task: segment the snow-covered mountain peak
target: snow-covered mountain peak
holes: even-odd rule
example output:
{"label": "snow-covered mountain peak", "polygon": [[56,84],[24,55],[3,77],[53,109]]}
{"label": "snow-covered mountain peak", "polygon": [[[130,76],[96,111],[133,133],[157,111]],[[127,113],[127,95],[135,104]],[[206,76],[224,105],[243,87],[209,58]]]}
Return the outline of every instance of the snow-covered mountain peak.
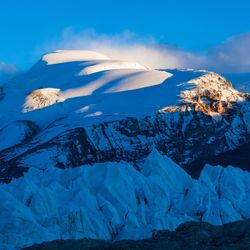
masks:
{"label": "snow-covered mountain peak", "polygon": [[[83,120],[88,124],[98,123],[107,120],[115,120],[127,117],[143,117],[161,112],[167,112],[193,110],[210,115],[223,113],[235,103],[245,99],[245,95],[233,89],[231,85],[223,78],[217,74],[201,70],[155,70],[146,68],[138,63],[114,60],[96,52],[91,51],[63,50],[48,54],[28,71],[4,85],[2,91],[4,97],[0,103],[1,109],[7,111],[1,115],[4,127],[16,120],[30,120],[41,127],[45,127],[49,124],[63,117],[72,124],[72,120]],[[6,110],[11,110],[11,114]]]}
{"label": "snow-covered mountain peak", "polygon": [[71,63],[78,62],[83,68],[78,74],[78,76],[91,74],[108,70],[125,69],[131,69],[146,70],[147,68],[136,62],[125,61],[119,60],[114,60],[100,53],[94,51],[82,50],[58,50],[54,52],[47,54],[42,57],[42,61],[45,61],[49,65],[67,63]]}
{"label": "snow-covered mountain peak", "polygon": [[99,60],[106,60],[110,59],[110,58],[100,53],[94,51],[84,50],[58,50],[54,52],[44,55],[42,59],[44,61],[48,63],[46,64],[56,64],[70,62]]}
{"label": "snow-covered mountain peak", "polygon": [[218,74],[202,70],[155,70],[146,68],[137,63],[113,60],[95,52],[85,51],[59,51],[45,55],[46,62],[41,60],[28,71],[18,76],[2,86],[1,94],[0,109],[1,124],[0,129],[0,138],[10,126],[16,128],[17,121],[29,121],[34,125],[30,130],[29,123],[22,123],[26,133],[19,132],[17,137],[10,141],[11,143],[4,144],[2,148],[15,145],[26,140],[28,135],[33,135],[37,128],[48,131],[50,137],[44,136],[44,140],[55,137],[59,132],[63,132],[77,127],[98,125],[107,122],[121,121],[133,118],[141,120],[147,117],[156,117],[162,113],[172,113],[177,115],[190,117],[183,124],[183,132],[187,123],[196,117],[196,113],[202,113],[208,116],[224,113],[233,108],[236,104],[241,103],[248,98],[248,94],[239,92],[233,88],[229,82]]}

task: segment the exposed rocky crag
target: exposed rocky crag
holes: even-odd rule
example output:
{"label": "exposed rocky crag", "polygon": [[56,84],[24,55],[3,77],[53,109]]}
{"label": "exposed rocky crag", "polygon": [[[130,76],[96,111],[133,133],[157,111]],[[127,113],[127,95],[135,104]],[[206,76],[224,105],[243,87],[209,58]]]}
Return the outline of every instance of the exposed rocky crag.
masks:
{"label": "exposed rocky crag", "polygon": [[188,222],[181,225],[173,232],[171,231],[156,231],[151,239],[147,239],[134,241],[132,240],[115,241],[113,242],[109,241],[88,239],[74,240],[58,240],[50,242],[46,242],[39,245],[34,245],[23,250],[65,250],[69,249],[76,250],[76,249],[89,250],[97,249],[104,250],[124,250],[128,249],[132,250],[137,249],[149,249],[147,250],[156,249],[160,250],[167,249],[171,249],[175,250],[182,249],[205,249],[209,250],[216,249],[225,249],[229,250],[242,249],[250,249],[250,220],[246,220],[244,221],[238,222],[222,225],[224,226],[213,226],[207,223]]}

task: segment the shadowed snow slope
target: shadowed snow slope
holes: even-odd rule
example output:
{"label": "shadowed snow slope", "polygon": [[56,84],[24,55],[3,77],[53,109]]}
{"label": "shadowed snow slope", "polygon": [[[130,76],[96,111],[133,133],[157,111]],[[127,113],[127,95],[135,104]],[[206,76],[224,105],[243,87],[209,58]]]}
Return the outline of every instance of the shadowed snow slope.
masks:
{"label": "shadowed snow slope", "polygon": [[234,74],[226,74],[225,76],[228,80],[232,82],[233,85],[237,90],[245,92],[249,92],[250,94],[250,73],[240,73],[236,74],[236,73]]}
{"label": "shadowed snow slope", "polygon": [[115,163],[104,163],[63,170],[48,166],[44,171],[32,168],[21,178],[14,180],[9,184],[1,184],[0,189],[0,249],[8,249],[26,246],[35,243],[57,239],[81,238],[126,239],[139,239],[151,236],[153,230],[169,229],[173,230],[181,223],[188,221],[203,221],[218,225],[250,217],[249,207],[250,203],[250,174],[234,167],[227,168],[206,166],[201,173],[199,180],[194,180],[181,168],[170,159],[153,150],[144,163],[140,164],[138,171],[130,164],[125,162]]}

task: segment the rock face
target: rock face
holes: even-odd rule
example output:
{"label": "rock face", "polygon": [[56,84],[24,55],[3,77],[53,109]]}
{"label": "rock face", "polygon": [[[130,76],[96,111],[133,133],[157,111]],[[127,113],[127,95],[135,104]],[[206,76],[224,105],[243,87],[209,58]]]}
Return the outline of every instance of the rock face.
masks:
{"label": "rock face", "polygon": [[176,250],[181,249],[225,249],[231,250],[240,249],[248,249],[250,246],[250,220],[246,220],[244,221],[232,223],[221,226],[213,226],[207,223],[188,222],[179,226],[174,232],[168,231],[156,231],[152,238],[134,241],[130,240],[117,241],[113,242],[101,240],[86,239],[76,240],[60,240],[43,243],[40,245],[36,245],[29,247],[23,249],[25,250],[53,250],[82,249],[86,250],[95,249],[106,250],[110,249],[115,250],[128,249],[132,250],[137,249],[145,250],[143,249],[157,249],[161,250],[168,249],[172,249]]}

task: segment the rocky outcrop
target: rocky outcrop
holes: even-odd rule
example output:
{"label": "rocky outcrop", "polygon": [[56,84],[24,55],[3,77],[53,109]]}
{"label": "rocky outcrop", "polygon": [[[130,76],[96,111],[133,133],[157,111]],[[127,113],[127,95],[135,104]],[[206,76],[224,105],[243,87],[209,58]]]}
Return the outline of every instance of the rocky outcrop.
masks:
{"label": "rocky outcrop", "polygon": [[250,94],[246,93],[239,92],[233,88],[231,83],[221,76],[215,73],[209,73],[188,82],[192,84],[196,86],[188,90],[182,91],[181,96],[185,105],[182,106],[168,107],[161,109],[161,112],[170,112],[180,110],[190,109],[190,105],[193,106],[196,112],[203,112],[204,114],[211,115],[221,114],[225,113],[231,109],[234,104],[239,102],[246,101],[250,101]]}
{"label": "rocky outcrop", "polygon": [[33,90],[26,98],[26,100],[23,106],[23,110],[24,112],[28,112],[36,109],[40,109],[51,105],[60,101],[63,100],[60,96],[59,91],[60,93],[60,89],[50,88],[45,88],[41,89]]}
{"label": "rocky outcrop", "polygon": [[108,250],[143,249],[156,249],[160,250],[167,249],[171,249],[175,250],[182,249],[226,249],[250,249],[250,220],[246,220],[244,221],[232,223],[221,226],[213,226],[207,223],[188,222],[181,225],[173,232],[165,230],[166,231],[156,231],[152,238],[134,241],[132,240],[115,241],[115,242],[100,240],[89,239],[71,240],[58,240],[50,242],[46,242],[39,245],[34,245],[22,250],[52,250],[81,249],[88,250],[93,249]]}

